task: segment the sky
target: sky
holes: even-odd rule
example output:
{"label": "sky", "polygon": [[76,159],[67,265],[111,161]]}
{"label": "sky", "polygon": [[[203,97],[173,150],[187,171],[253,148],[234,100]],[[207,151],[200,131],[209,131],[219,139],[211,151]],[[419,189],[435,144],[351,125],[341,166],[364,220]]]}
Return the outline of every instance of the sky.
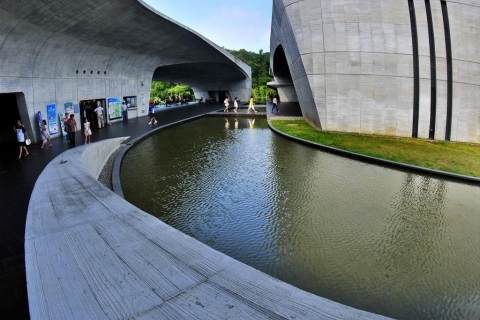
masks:
{"label": "sky", "polygon": [[228,49],[237,50],[244,49],[248,51],[257,52],[261,50],[264,52],[270,52],[270,36],[272,9],[272,0],[238,0],[234,1],[230,0],[142,0],[146,3],[163,14],[184,25],[207,38],[221,47]]}

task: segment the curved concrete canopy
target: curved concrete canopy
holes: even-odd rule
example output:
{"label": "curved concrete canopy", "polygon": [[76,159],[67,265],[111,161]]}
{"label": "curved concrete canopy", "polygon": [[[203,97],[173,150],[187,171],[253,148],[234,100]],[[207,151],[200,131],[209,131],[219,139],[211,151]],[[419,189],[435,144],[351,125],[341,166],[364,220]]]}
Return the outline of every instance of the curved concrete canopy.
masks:
{"label": "curved concrete canopy", "polygon": [[[208,96],[208,91],[224,90],[246,101],[251,92],[251,72],[250,67],[202,36],[153,9],[140,0],[47,0],[25,1],[3,0],[0,4],[0,93],[24,92],[26,103],[20,113],[25,124],[27,118],[32,124],[36,110],[44,111],[47,104],[54,102],[58,105],[95,98],[134,96],[149,97],[152,79],[164,80],[191,85],[198,96]],[[139,106],[141,114],[149,107],[145,103]]]}

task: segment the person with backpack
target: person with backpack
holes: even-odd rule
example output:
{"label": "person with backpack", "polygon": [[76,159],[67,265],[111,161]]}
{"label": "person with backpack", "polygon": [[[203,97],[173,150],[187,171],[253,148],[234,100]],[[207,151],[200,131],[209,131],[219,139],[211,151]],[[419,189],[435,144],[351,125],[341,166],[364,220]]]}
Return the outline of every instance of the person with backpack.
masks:
{"label": "person with backpack", "polygon": [[150,103],[149,108],[149,110],[150,122],[148,123],[149,125],[153,123],[156,124],[157,124],[157,120],[155,118],[155,108],[153,103]]}

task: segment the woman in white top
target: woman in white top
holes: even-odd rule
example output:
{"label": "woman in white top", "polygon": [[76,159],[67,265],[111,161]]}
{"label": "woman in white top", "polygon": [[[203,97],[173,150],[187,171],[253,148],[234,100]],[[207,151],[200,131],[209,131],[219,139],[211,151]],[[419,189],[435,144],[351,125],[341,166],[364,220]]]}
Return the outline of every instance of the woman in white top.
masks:
{"label": "woman in white top", "polygon": [[229,104],[229,100],[227,96],[224,101],[225,107],[223,111],[226,112],[228,112]]}

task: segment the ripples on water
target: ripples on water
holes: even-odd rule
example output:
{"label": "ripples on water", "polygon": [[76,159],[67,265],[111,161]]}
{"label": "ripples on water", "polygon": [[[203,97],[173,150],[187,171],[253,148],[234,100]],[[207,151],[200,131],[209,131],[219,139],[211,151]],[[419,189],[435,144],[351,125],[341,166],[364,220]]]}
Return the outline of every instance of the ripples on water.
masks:
{"label": "ripples on water", "polygon": [[129,151],[122,164],[122,187],[127,200],[185,233],[251,266],[305,290],[350,306],[400,319],[480,319],[480,200],[478,187],[426,177],[343,158],[301,145],[273,134],[268,128],[265,120],[256,119],[253,125],[246,119],[239,119],[237,130],[233,119],[207,118],[157,133]]}

